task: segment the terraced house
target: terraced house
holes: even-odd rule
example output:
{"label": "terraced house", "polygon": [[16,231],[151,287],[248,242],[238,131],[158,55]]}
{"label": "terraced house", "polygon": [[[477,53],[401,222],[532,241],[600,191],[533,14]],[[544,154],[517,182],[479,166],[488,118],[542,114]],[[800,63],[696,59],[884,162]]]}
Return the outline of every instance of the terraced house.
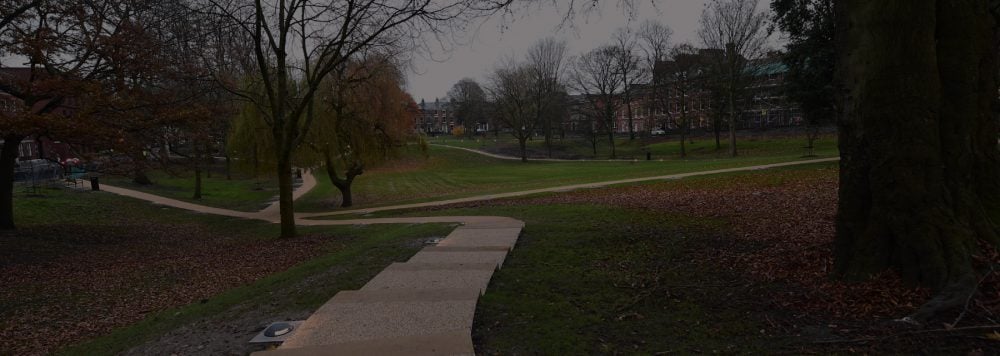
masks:
{"label": "terraced house", "polygon": [[449,134],[456,124],[453,110],[448,102],[437,99],[432,103],[428,103],[422,99],[419,105],[420,112],[416,126],[417,131],[430,135]]}

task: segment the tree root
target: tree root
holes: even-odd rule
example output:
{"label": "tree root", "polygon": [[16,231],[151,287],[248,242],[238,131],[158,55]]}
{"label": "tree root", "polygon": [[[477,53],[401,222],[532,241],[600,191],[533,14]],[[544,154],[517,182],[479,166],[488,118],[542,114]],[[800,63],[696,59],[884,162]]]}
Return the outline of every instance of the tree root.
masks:
{"label": "tree root", "polygon": [[881,341],[901,337],[915,335],[948,332],[978,331],[983,330],[1000,330],[1000,325],[983,325],[981,326],[974,326],[955,328],[947,328],[920,330],[910,331],[888,335],[887,336],[851,339],[839,340],[823,340],[812,342],[815,344],[826,344],[849,343],[864,343],[876,341]]}
{"label": "tree root", "polygon": [[917,311],[901,320],[902,321],[915,323],[919,325],[926,324],[933,317],[942,311],[966,305],[968,301],[978,288],[978,284],[972,276],[967,276],[951,283],[932,298],[921,306]]}

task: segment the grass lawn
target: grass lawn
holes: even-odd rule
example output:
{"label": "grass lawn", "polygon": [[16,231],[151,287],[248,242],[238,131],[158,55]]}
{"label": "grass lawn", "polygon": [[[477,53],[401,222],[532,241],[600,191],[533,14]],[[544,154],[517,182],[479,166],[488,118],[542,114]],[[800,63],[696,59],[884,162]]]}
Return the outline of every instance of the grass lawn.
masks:
{"label": "grass lawn", "polygon": [[[746,156],[805,155],[809,152],[804,148],[806,140],[804,135],[792,132],[763,132],[741,131],[737,138],[737,147],[740,155]],[[677,136],[645,137],[630,140],[626,137],[616,137],[616,153],[618,159],[644,159],[648,150],[654,159],[680,159],[680,148]],[[428,139],[430,143],[483,150],[487,152],[519,156],[518,142],[508,134],[495,137],[458,138],[443,136]],[[579,138],[556,139],[553,142],[553,157],[575,159],[609,159],[610,147],[605,139],[599,140],[595,157],[589,142]],[[728,157],[728,138],[723,136],[720,149],[716,149],[713,135],[700,135],[689,139],[686,146],[687,160],[722,158]],[[835,134],[824,134],[814,144],[815,153],[819,155],[829,155],[837,152]],[[547,153],[543,139],[537,138],[527,142],[528,156],[537,158],[546,157]]]}
{"label": "grass lawn", "polygon": [[[615,354],[770,353],[803,354],[871,353],[992,354],[999,349],[986,332],[913,333],[913,326],[891,321],[910,312],[929,296],[924,291],[907,287],[889,275],[862,284],[833,281],[828,276],[836,198],[837,163],[824,163],[760,171],[731,173],[658,182],[454,205],[427,209],[373,213],[371,217],[445,215],[495,215],[515,217],[527,223],[522,235],[478,304],[473,331],[477,354]],[[987,317],[964,321],[963,325],[987,324],[998,315],[980,310]],[[942,321],[951,322],[956,315],[943,315]]]}
{"label": "grass lawn", "polygon": [[194,192],[195,180],[193,171],[179,169],[170,173],[159,170],[150,171],[147,175],[153,181],[153,185],[142,185],[136,184],[129,178],[118,176],[106,176],[101,178],[102,182],[124,188],[132,189],[180,200],[215,207],[243,211],[256,211],[263,208],[278,195],[276,180],[266,177],[256,179],[238,174],[234,174],[232,180],[227,180],[224,174],[215,173],[209,178],[203,172],[202,181],[202,198],[197,200],[192,198]]}
{"label": "grass lawn", "polygon": [[[412,203],[541,188],[564,185],[653,176],[790,161],[802,159],[801,143],[796,139],[773,139],[755,143],[757,150],[735,158],[693,155],[691,159],[645,160],[613,162],[554,162],[532,161],[525,163],[517,161],[496,159],[461,150],[431,145],[428,160],[414,149],[403,154],[401,158],[380,168],[372,169],[357,178],[353,187],[355,207],[368,207]],[[339,194],[322,172],[317,172],[318,186],[296,202],[296,210],[302,212],[318,212],[338,209]],[[838,153],[830,138],[816,152],[819,157],[834,157]]]}
{"label": "grass lawn", "polygon": [[[356,289],[392,262],[404,261],[421,248],[426,238],[446,235],[452,228],[440,224],[325,227],[300,227],[300,238],[277,240],[279,226],[262,222],[198,214],[99,192],[45,189],[40,196],[17,195],[14,200],[18,231],[0,233],[0,338],[0,354],[115,354],[144,343],[163,342],[145,352],[170,354],[252,352],[248,340],[262,323],[304,317],[340,290]],[[177,330],[194,330],[198,324],[205,328],[195,335],[177,335]]]}
{"label": "grass lawn", "polygon": [[513,206],[471,208],[372,214],[376,216],[438,215],[490,215],[511,216],[525,221],[526,225],[516,247],[493,278],[488,290],[478,304],[473,334],[478,354],[654,354],[660,352],[687,353],[757,353],[778,347],[788,342],[759,332],[767,322],[755,304],[741,301],[752,299],[751,290],[719,288],[718,285],[734,285],[735,276],[701,259],[697,252],[725,242],[726,222],[718,219],[696,219],[683,215],[578,204],[518,204]]}
{"label": "grass lawn", "polygon": [[[368,207],[542,188],[551,186],[650,176],[769,163],[799,159],[805,154],[803,136],[765,133],[754,136],[748,132],[739,140],[740,157],[730,158],[724,142],[722,150],[716,150],[712,138],[707,136],[696,138],[688,147],[689,157],[679,159],[677,141],[673,138],[647,138],[630,141],[625,138],[618,138],[619,158],[636,158],[634,162],[627,159],[620,162],[533,162],[525,163],[495,159],[457,150],[432,146],[428,160],[412,146],[397,160],[369,170],[357,179],[353,188],[356,207]],[[168,173],[158,170],[147,173],[154,185],[139,185],[124,177],[106,176],[101,180],[105,183],[204,205],[242,211],[258,211],[278,195],[275,180],[268,178],[256,179],[237,174],[227,181],[219,166],[211,177],[203,176],[203,197],[198,200],[192,199],[194,188],[193,172],[181,169]],[[318,186],[296,203],[296,210],[302,212],[319,212],[339,209],[340,195],[321,171],[316,171]],[[430,142],[516,155],[516,141],[502,135],[495,143],[493,139],[457,139],[450,137],[432,138]],[[592,158],[589,146],[578,139],[556,140],[556,156],[578,158]],[[831,157],[837,155],[836,138],[828,134],[816,142],[815,154],[819,157]],[[544,156],[543,141],[534,139],[528,145],[537,157]],[[647,149],[655,159],[650,162],[644,160]],[[606,144],[602,141],[598,152],[604,152]]]}

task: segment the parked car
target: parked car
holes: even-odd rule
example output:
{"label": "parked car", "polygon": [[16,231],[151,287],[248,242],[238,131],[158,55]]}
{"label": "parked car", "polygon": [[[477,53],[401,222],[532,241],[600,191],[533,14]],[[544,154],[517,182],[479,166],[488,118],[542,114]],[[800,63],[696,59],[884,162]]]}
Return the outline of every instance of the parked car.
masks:
{"label": "parked car", "polygon": [[661,129],[654,129],[651,131],[651,135],[654,136],[661,136],[665,135],[665,131]]}

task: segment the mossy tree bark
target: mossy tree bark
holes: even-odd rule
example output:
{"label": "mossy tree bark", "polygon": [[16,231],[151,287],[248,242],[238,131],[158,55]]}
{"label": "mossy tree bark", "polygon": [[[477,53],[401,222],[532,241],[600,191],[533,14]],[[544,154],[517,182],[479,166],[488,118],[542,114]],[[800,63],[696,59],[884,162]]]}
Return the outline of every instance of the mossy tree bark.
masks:
{"label": "mossy tree bark", "polygon": [[972,262],[980,239],[997,247],[1000,218],[1000,155],[997,144],[998,130],[994,110],[997,99],[997,53],[993,43],[995,23],[985,0],[895,0],[859,1],[841,0],[837,5],[839,32],[842,58],[838,69],[843,89],[839,144],[841,153],[835,272],[848,280],[863,279],[887,269],[896,269],[906,281],[934,288],[937,295],[912,316],[922,322],[940,310],[962,305],[976,286],[977,274]]}

